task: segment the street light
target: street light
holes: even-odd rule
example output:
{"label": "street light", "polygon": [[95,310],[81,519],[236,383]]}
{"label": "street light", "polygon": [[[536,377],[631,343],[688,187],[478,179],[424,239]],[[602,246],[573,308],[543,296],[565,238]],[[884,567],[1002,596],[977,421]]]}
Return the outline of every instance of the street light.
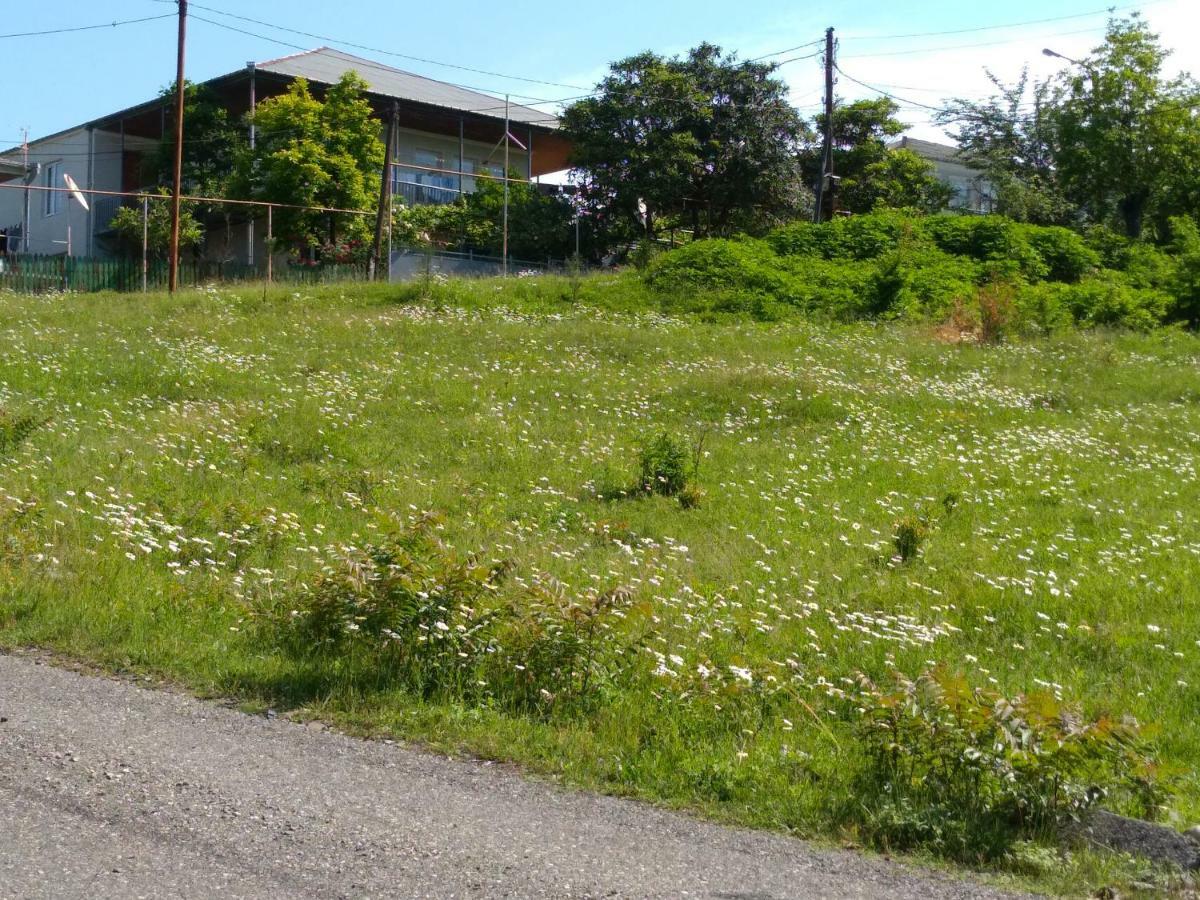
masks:
{"label": "street light", "polygon": [[1042,52],[1044,56],[1059,58],[1078,66],[1084,67],[1088,67],[1087,64],[1064,55],[1048,48],[1043,48]]}

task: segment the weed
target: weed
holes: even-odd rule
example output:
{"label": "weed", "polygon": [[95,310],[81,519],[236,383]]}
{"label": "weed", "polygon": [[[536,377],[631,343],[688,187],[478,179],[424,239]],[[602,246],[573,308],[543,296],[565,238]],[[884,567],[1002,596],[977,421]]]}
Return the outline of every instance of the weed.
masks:
{"label": "weed", "polygon": [[924,845],[964,860],[1001,859],[1019,838],[1051,832],[1064,820],[1076,816],[1103,799],[1130,804],[1143,814],[1153,813],[1164,798],[1164,786],[1157,780],[1155,760],[1135,721],[1102,716],[1091,720],[1046,692],[1031,693],[1012,699],[970,686],[964,678],[937,670],[911,680],[898,675],[896,689],[882,691],[862,675],[860,737],[869,761],[860,775],[864,825],[880,846],[900,848]]}
{"label": "weed", "polygon": [[898,555],[902,562],[909,562],[917,556],[923,543],[929,534],[930,528],[928,519],[921,515],[908,515],[903,517],[895,523],[892,541]]}
{"label": "weed", "polygon": [[676,497],[687,485],[689,478],[689,464],[691,460],[688,447],[681,438],[662,430],[646,440],[639,450],[638,456],[640,471],[639,482],[643,492]]}

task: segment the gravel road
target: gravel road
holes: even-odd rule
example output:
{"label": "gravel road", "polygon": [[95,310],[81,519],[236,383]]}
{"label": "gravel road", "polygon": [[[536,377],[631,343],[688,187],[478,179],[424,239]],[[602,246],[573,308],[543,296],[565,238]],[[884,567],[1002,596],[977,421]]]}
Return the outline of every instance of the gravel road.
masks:
{"label": "gravel road", "polygon": [[633,802],[567,791],[482,762],[456,761],[382,742],[364,741],[278,719],[251,716],[182,695],[58,669],[27,656],[0,656],[0,898],[96,898],[501,897],[697,897],[754,900],[797,897],[986,898],[1005,896],[992,889],[849,852],[818,848],[786,837],[714,825]]}

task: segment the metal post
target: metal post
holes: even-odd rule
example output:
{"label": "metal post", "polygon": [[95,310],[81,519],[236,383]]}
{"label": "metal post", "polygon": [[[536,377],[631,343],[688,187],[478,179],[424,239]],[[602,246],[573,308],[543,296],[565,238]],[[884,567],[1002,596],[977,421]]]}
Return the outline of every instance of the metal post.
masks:
{"label": "metal post", "polygon": [[268,284],[272,282],[273,276],[273,206],[267,205],[267,240],[266,257],[267,275],[266,279]]}
{"label": "metal post", "polygon": [[510,127],[509,114],[509,95],[505,94],[505,100],[504,169],[503,173],[504,181],[503,229],[502,248],[502,275],[507,278],[508,272],[508,228],[509,206],[509,145],[510,141],[509,134]]}
{"label": "metal post", "polygon": [[459,199],[463,199],[465,157],[464,124],[463,117],[459,117],[459,140],[458,144],[459,150],[458,183]]}
{"label": "metal post", "polygon": [[148,229],[149,207],[149,197],[145,195],[142,199],[142,270],[141,274],[142,288],[143,293],[147,292],[148,286]]}
{"label": "metal post", "polygon": [[178,24],[175,133],[174,162],[174,178],[172,198],[172,208],[168,288],[170,293],[174,294],[178,286],[179,250],[182,179],[184,97],[185,88],[184,75],[187,8],[187,0],[178,0]]}
{"label": "metal post", "polygon": [[[89,190],[95,188],[94,178],[95,150],[95,131],[94,126],[88,126],[88,150],[87,173],[87,186]],[[85,255],[89,257],[94,256],[94,212],[90,203],[87,210],[87,234]]]}

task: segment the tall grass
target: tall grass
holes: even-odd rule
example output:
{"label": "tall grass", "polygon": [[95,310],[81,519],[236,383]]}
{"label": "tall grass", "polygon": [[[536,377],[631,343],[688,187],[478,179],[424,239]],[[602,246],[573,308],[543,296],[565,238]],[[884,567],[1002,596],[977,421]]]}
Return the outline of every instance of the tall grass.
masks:
{"label": "tall grass", "polygon": [[[806,834],[887,834],[853,803],[875,756],[860,730],[879,693],[865,687],[937,669],[1007,699],[1042,694],[1092,722],[1127,716],[1159,727],[1151,748],[1176,787],[1165,812],[1187,822],[1200,817],[1196,599],[1200,560],[1196,467],[1200,443],[1200,340],[1180,333],[1075,332],[990,345],[944,343],[923,327],[757,322],[733,313],[716,323],[664,312],[638,281],[604,277],[432,284],[424,301],[413,288],[209,291],[178,296],[0,297],[0,645],[37,644],[115,668],[161,673],[199,690],[525,763],[571,780]],[[705,436],[689,460],[672,444],[663,478],[686,466],[697,503],[643,489],[649,435]],[[997,864],[1031,831],[1018,826],[972,854]]]}

